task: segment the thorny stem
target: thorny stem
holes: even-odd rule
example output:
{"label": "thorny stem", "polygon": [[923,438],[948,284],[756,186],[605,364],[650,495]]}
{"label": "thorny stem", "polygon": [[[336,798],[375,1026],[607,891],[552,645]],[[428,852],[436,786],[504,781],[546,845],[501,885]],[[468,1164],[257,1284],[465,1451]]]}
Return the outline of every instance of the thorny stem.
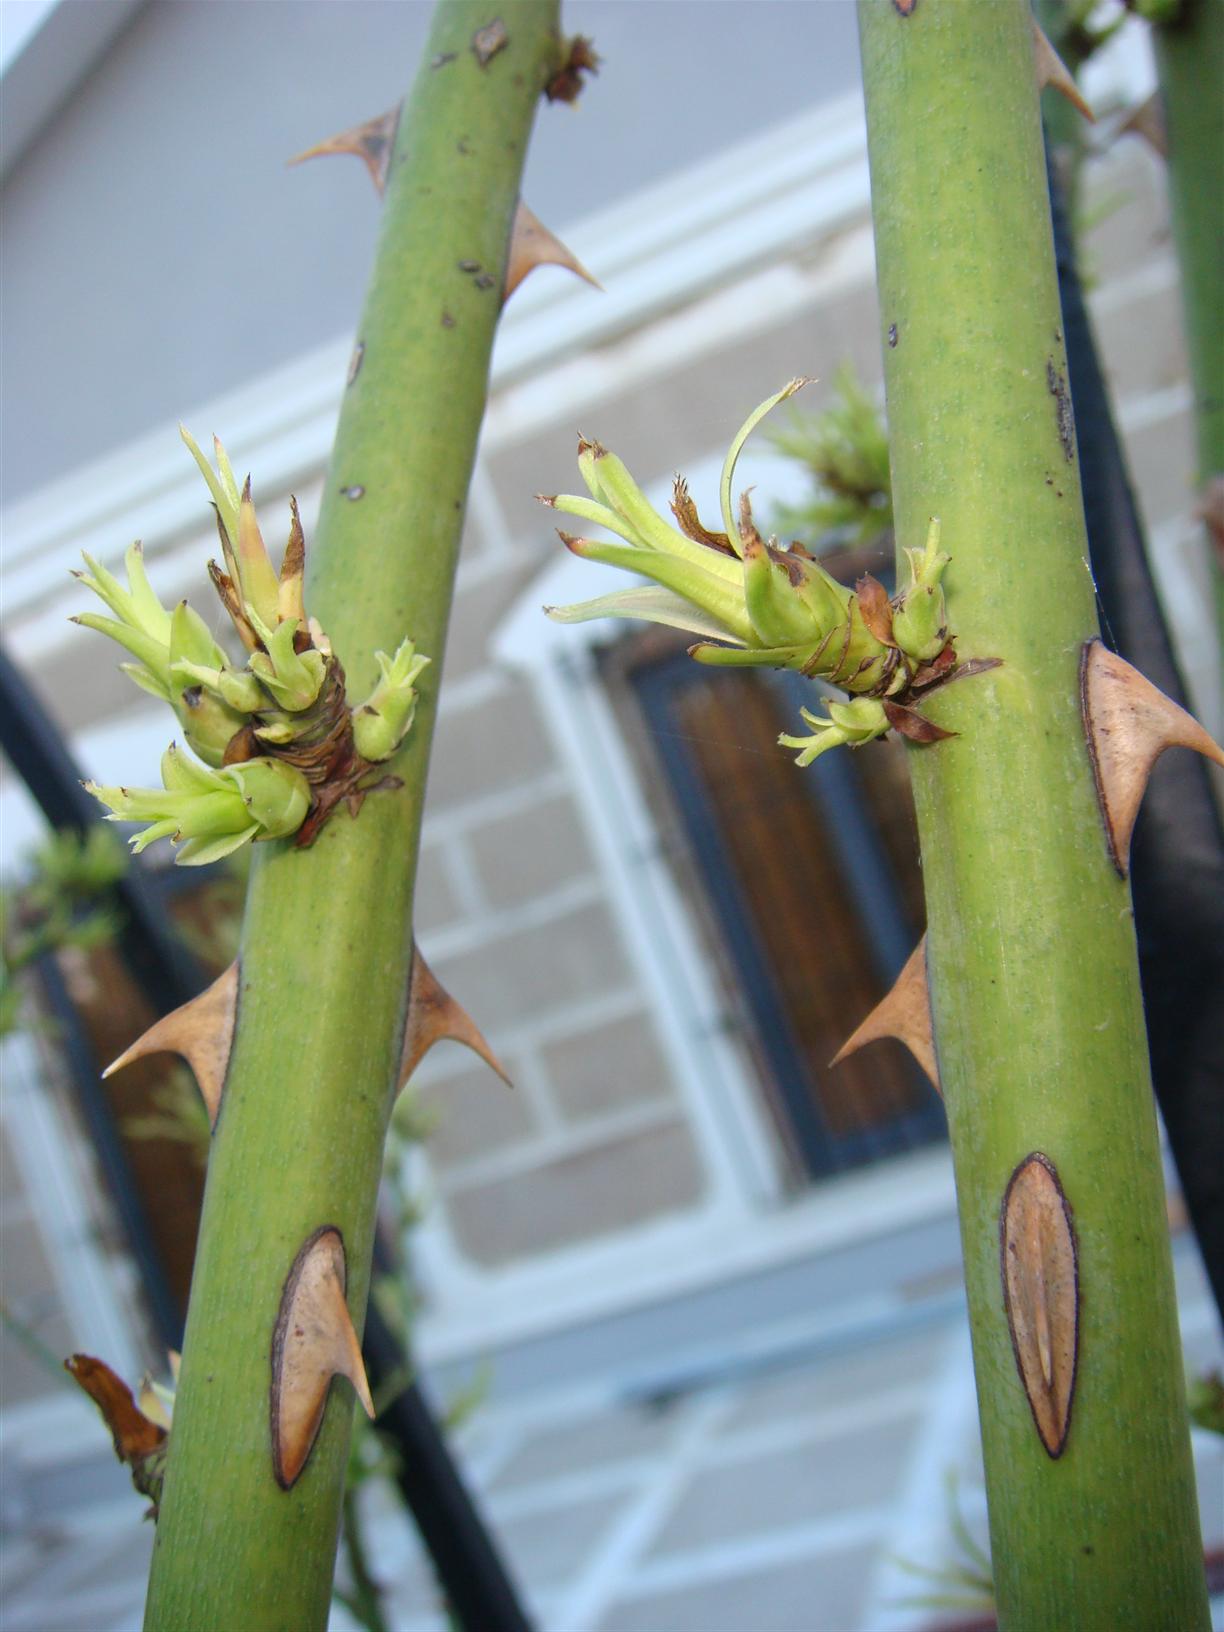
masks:
{"label": "thorny stem", "polygon": [[[966,650],[997,653],[1003,666],[931,698],[929,714],[960,735],[911,754],[928,912],[928,966],[936,1044],[954,1155],[1001,1624],[1016,1632],[1208,1626],[1156,1123],[1152,1106],[1129,896],[1107,855],[1078,708],[1078,655],[1096,629],[1052,247],[1028,4],[1015,0],[974,7],[961,0],[859,0],[897,538],[915,545],[936,508],[950,556],[948,615]],[[1037,1152],[1056,1169],[1073,1221],[1078,1259],[1078,1369],[1065,1446],[1055,1460],[1040,1440],[1012,1349],[1000,1273],[1000,1211],[1011,1174]]]}
{"label": "thorny stem", "polygon": [[[376,680],[374,648],[393,651],[407,630],[434,662],[423,674],[414,729],[389,766],[403,785],[367,801],[358,820],[333,819],[310,849],[266,842],[255,857],[243,930],[237,1028],[209,1169],[173,1435],[146,1610],[148,1632],[318,1631],[327,1623],[353,1396],[344,1382],[334,1384],[321,1430],[302,1475],[288,1492],[274,1478],[269,1428],[269,1348],[285,1277],[309,1233],[329,1224],[342,1232],[347,1258],[347,1299],[360,1327],[367,1297],[376,1194],[401,1042],[412,944],[411,905],[427,764],[465,499],[483,409],[499,288],[531,121],[541,90],[556,67],[556,0],[521,0],[507,11],[507,43],[482,66],[470,43],[490,14],[471,0],[442,0],[398,135],[371,285],[357,334],[361,361],[347,388],[309,569],[307,596],[360,698]],[[461,269],[475,262],[493,270],[486,282]]]}

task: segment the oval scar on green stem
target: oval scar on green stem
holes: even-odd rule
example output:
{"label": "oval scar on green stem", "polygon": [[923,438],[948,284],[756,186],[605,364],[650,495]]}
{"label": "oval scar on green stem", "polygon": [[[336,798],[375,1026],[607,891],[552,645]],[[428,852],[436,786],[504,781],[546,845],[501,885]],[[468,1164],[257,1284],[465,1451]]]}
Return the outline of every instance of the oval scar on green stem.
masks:
{"label": "oval scar on green stem", "polygon": [[1041,1442],[1052,1460],[1060,1457],[1067,1439],[1076,1378],[1078,1339],[1078,1261],[1072,1211],[1053,1163],[1041,1152],[1033,1152],[1015,1168],[1007,1185],[1000,1214],[1000,1264],[1004,1301],[1016,1365]]}

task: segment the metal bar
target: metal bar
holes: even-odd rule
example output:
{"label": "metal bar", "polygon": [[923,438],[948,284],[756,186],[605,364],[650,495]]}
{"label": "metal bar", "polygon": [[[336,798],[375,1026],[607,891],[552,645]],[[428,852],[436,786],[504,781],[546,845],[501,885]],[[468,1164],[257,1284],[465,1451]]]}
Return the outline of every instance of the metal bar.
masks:
{"label": "metal bar", "polygon": [[[465,1632],[530,1632],[530,1625],[493,1539],[483,1523],[450,1452],[435,1415],[416,1380],[412,1380],[380,1414],[376,1427],[393,1439],[399,1452],[395,1479],[431,1558],[448,1605]],[[403,1368],[405,1361],[400,1344],[372,1297],[368,1305],[363,1348],[370,1384],[376,1395],[382,1382]],[[375,1249],[376,1273],[382,1255]]]}
{"label": "metal bar", "polygon": [[56,1027],[56,1043],[66,1061],[81,1114],[94,1146],[140,1276],[161,1346],[178,1351],[182,1346],[183,1319],[155,1245],[115,1119],[56,957],[48,952],[35,963]]}
{"label": "metal bar", "polygon": [[[1206,761],[1191,753],[1169,753],[1157,763],[1132,837],[1130,874],[1153,1083],[1190,1218],[1219,1311],[1224,1318],[1224,970],[1224,835]],[[1185,692],[1153,580],[1121,443],[1116,430],[1075,263],[1074,250],[1058,186],[1050,172],[1055,249],[1090,553],[1104,632],[1115,649],[1169,696],[1184,705]]]}

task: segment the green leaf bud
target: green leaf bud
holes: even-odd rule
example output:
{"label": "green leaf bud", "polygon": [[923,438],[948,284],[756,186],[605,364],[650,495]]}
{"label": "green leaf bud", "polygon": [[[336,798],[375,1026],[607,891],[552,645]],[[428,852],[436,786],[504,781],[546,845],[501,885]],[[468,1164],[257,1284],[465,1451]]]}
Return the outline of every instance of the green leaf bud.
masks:
{"label": "green leaf bud", "polygon": [[377,651],[375,657],[382,677],[368,699],[353,712],[354,744],[362,758],[376,762],[390,758],[411,729],[416,703],[415,679],[430,662],[430,658],[416,655],[413,642],[405,638],[391,659],[385,652]]}
{"label": "green leaf bud", "polygon": [[890,726],[883,705],[874,698],[857,698],[847,703],[827,702],[828,718],[823,719],[806,709],[799,710],[805,722],[814,728],[811,735],[802,737],[785,734],[778,736],[779,745],[799,750],[796,763],[804,768],[829,749],[844,745],[857,747],[886,733]]}
{"label": "green leaf bud", "polygon": [[271,694],[281,708],[290,712],[299,712],[311,706],[317,699],[326,675],[326,659],[321,651],[311,648],[300,654],[295,651],[294,641],[299,625],[295,618],[270,627],[253,608],[249,608],[251,623],[265,650],[252,653],[248,666]]}
{"label": "green leaf bud", "polygon": [[162,789],[109,787],[87,782],[86,787],[110,811],[109,820],[148,822],[148,826],[130,841],[137,853],[161,837],[169,837],[180,846],[175,862],[188,865],[219,859],[249,840],[288,836],[300,827],[310,806],[310,789],[301,773],[280,762],[262,758],[218,770],[209,769],[171,746],[162,757]]}
{"label": "green leaf bud", "polygon": [[937,656],[947,642],[947,611],[941,579],[951,557],[939,549],[940,521],[932,517],[924,550],[904,549],[910,569],[911,579],[893,616],[893,637],[900,649],[917,663],[928,662]]}

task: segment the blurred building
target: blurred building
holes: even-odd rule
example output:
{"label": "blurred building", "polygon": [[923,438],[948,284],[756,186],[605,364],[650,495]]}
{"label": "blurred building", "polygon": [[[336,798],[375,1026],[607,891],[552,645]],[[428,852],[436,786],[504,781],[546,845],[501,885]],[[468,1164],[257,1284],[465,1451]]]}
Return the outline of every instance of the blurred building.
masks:
{"label": "blurred building", "polygon": [[[597,572],[565,555],[534,493],[573,490],[577,428],[611,446],[658,499],[680,469],[708,515],[722,452],[748,409],[794,374],[818,376],[801,402],[818,410],[840,362],[881,379],[865,144],[851,6],[590,1],[571,7],[567,26],[593,35],[606,63],[576,109],[542,109],[524,194],[602,282],[601,293],[551,268],[536,273],[506,308],[465,534],[426,817],[416,925],[428,961],[484,1028],[517,1084],[512,1094],[459,1050],[438,1049],[416,1081],[436,1125],[416,1178],[430,1202],[411,1249],[421,1292],[419,1352],[442,1381],[489,1353],[502,1394],[615,1373],[625,1391],[659,1392],[955,1304],[960,1279],[954,1199],[939,1102],[902,1052],[887,1044],[834,1071],[825,1062],[889,983],[923,927],[904,776],[885,749],[801,778],[767,750],[796,712],[784,686],[697,671],[654,633],[548,624],[539,607],[598,593]],[[111,568],[138,535],[158,591],[207,609],[211,519],[174,421],[221,436],[254,485],[268,538],[296,492],[310,538],[376,221],[377,203],[358,165],[335,160],[284,173],[283,158],[396,100],[425,35],[424,5],[108,4],[56,5],[5,67],[4,418],[5,644],[38,685],[89,773],[152,781],[168,726],[95,638],[64,623],[83,600],[68,574],[84,548]],[[1088,179],[1093,310],[1162,586],[1192,676],[1207,680],[1186,373],[1160,163],[1135,137],[1124,137],[1093,161]],[[137,1368],[148,1357],[129,1267],[97,1237],[86,1144],[45,1082],[49,1047],[22,1037],[7,1060],[4,1299],[59,1351],[81,1346]],[[31,1468],[79,1441],[78,1413],[6,1339],[6,1439]],[[1094,69],[1098,103],[1121,105],[1146,89],[1143,45],[1129,36]],[[803,474],[758,446],[740,466],[760,510],[802,491]],[[38,829],[19,788],[4,793],[6,870]]]}

